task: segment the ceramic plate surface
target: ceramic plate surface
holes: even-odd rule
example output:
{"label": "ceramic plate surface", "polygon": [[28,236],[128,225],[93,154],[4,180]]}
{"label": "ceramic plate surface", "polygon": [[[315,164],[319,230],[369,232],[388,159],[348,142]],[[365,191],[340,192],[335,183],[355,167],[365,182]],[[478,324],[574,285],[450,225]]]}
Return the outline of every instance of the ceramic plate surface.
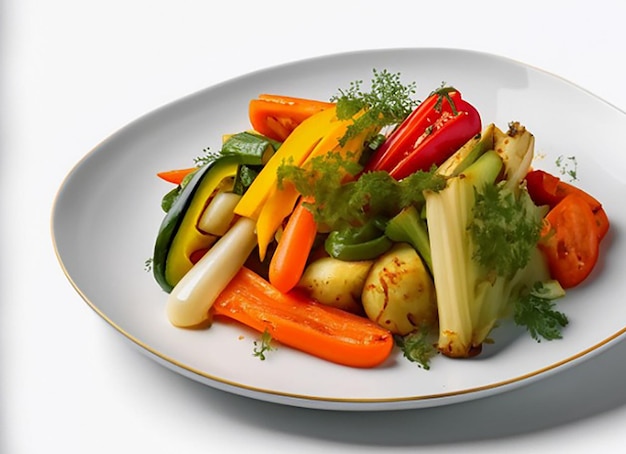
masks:
{"label": "ceramic plate surface", "polygon": [[[294,406],[339,410],[380,410],[431,407],[479,398],[519,387],[578,363],[623,338],[626,331],[625,278],[626,244],[622,235],[626,221],[623,199],[626,194],[626,158],[620,143],[626,127],[626,114],[606,102],[560,78],[524,64],[491,55],[454,49],[400,49],[357,52],[302,61],[252,73],[193,94],[148,114],[106,139],[77,164],[62,184],[55,203],[52,220],[53,242],[64,272],[85,301],[111,326],[156,361],[199,382],[236,394]],[[407,361],[398,351],[380,367],[365,371],[328,363],[279,345],[263,362],[252,355],[258,335],[233,324],[215,324],[210,330],[184,330],[171,327],[164,312],[166,297],[143,265],[152,254],[153,243],[162,218],[160,199],[171,187],[154,176],[158,171],[187,166],[207,147],[219,150],[222,134],[248,129],[247,108],[249,100],[264,92],[327,100],[354,80],[370,81],[373,68],[399,72],[404,82],[416,81],[420,100],[444,81],[456,87],[481,113],[484,125],[492,121],[502,129],[512,120],[520,120],[536,136],[536,167],[557,173],[556,159],[560,156],[575,156],[578,168],[578,185],[602,201],[613,226],[602,245],[602,260],[586,284],[570,292],[558,305],[571,319],[560,341],[538,343],[513,326],[503,325],[493,332],[494,344],[485,347],[481,356],[466,361],[435,357],[428,372]]]}

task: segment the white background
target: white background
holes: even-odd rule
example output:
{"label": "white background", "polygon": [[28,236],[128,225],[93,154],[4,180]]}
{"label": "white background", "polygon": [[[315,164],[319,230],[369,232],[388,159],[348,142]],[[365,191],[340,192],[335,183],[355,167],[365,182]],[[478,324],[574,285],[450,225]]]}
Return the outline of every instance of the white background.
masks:
{"label": "white background", "polygon": [[72,166],[101,140],[143,114],[187,94],[247,72],[295,60],[343,51],[398,47],[454,47],[484,51],[510,57],[560,75],[625,110],[624,24],[626,3],[618,1],[430,2],[388,0],[384,2],[325,0],[310,2],[280,1],[245,2],[157,1],[4,0],[0,5],[0,103],[1,266],[0,277],[0,452],[14,454],[51,452],[76,453],[205,453],[220,447],[231,452],[504,452],[594,452],[626,441],[626,346],[623,342],[577,367],[520,390],[473,402],[435,409],[381,413],[336,413],[285,407],[234,396],[200,385],[163,368],[131,348],[84,303],[65,278],[55,256],[50,235],[50,216],[57,189]]}

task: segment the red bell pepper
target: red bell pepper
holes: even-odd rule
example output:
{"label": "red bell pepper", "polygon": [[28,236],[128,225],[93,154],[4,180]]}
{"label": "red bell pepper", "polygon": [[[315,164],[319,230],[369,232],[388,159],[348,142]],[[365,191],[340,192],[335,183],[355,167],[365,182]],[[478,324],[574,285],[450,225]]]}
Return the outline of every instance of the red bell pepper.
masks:
{"label": "red bell pepper", "polygon": [[444,87],[434,92],[425,100],[391,133],[377,150],[365,167],[364,171],[384,170],[397,179],[401,179],[419,170],[429,170],[434,165],[440,165],[470,139],[481,131],[482,124],[478,111],[470,104],[462,99],[461,93],[450,87]]}
{"label": "red bell pepper", "polygon": [[527,174],[526,179],[528,192],[535,204],[540,205],[547,205],[552,209],[562,200],[567,196],[571,194],[577,195],[586,201],[594,215],[598,238],[601,240],[606,234],[610,225],[607,215],[600,202],[592,196],[583,190],[561,180],[557,177],[542,170],[533,170]]}

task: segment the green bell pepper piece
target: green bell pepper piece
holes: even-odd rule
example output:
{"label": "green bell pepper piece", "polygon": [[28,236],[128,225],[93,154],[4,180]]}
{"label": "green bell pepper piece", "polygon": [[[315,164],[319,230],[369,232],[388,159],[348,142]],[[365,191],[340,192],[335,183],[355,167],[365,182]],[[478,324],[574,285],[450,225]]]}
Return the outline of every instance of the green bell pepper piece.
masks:
{"label": "green bell pepper piece", "polygon": [[351,228],[339,231],[334,231],[329,234],[325,242],[325,250],[331,256],[339,260],[350,261],[369,260],[377,257],[381,255],[392,247],[393,243],[380,229],[379,220],[374,219],[359,227]]}

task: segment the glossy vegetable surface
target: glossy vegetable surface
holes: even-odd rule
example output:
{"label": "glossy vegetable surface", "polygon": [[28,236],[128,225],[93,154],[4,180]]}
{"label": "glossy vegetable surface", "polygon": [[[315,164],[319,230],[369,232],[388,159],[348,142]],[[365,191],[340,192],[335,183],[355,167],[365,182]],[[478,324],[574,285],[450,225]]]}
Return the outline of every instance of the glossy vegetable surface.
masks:
{"label": "glossy vegetable surface", "polygon": [[381,326],[391,331],[395,334],[406,335],[418,329],[422,326],[434,326],[437,319],[437,308],[434,284],[429,273],[415,249],[406,243],[398,243],[389,251],[380,257],[372,266],[365,282],[362,295],[363,306],[367,316]]}
{"label": "glossy vegetable surface", "polygon": [[377,227],[375,220],[371,220],[362,226],[347,228],[343,230],[330,232],[325,242],[325,250],[330,256],[341,260],[350,261],[368,260],[376,258],[390,249],[393,245],[392,241],[386,236],[382,230]]}
{"label": "glossy vegetable surface", "polygon": [[285,293],[293,289],[301,278],[317,234],[317,226],[312,214],[303,203],[312,202],[312,199],[303,199],[295,208],[286,225],[270,262],[269,273],[269,280],[276,288]]}
{"label": "glossy vegetable surface", "polygon": [[279,95],[267,94],[261,94],[257,98],[252,100],[249,105],[249,119],[254,130],[266,136],[279,141],[284,141],[298,125],[311,116],[321,111],[334,106],[334,104],[320,101]]}
{"label": "glossy vegetable surface", "polygon": [[214,236],[205,234],[195,227],[207,202],[217,187],[225,178],[232,177],[236,174],[238,163],[234,158],[227,158],[207,165],[198,171],[184,188],[162,221],[154,247],[153,258],[153,273],[155,278],[164,291],[170,292],[174,286],[193,266],[192,255],[195,251],[206,250],[215,240]]}
{"label": "glossy vegetable surface", "polygon": [[366,165],[365,171],[384,170],[397,179],[403,178],[418,170],[428,170],[434,165],[440,165],[470,139],[481,131],[481,120],[478,111],[470,104],[462,99],[460,93],[452,89],[442,89],[433,93],[410,114],[389,136]]}
{"label": "glossy vegetable surface", "polygon": [[565,288],[575,287],[584,281],[592,271],[598,259],[600,238],[595,234],[597,230],[595,216],[586,199],[576,194],[570,194],[557,203],[546,216],[546,224],[540,246],[547,259],[551,275]]}
{"label": "glossy vegetable surface", "polygon": [[[601,204],[589,194],[543,171],[532,171],[535,138],[519,121],[510,122],[506,131],[491,124],[482,130],[480,114],[456,89],[442,86],[414,109],[417,102],[383,127],[396,127],[385,137],[379,123],[383,111],[355,84],[333,103],[265,94],[251,101],[249,115],[255,131],[236,134],[224,144],[221,157],[187,178],[173,209],[173,220],[165,226],[166,266],[160,253],[158,266],[166,287],[176,284],[168,301],[168,314],[173,325],[191,327],[210,319],[210,314],[232,318],[287,345],[333,362],[356,367],[374,367],[390,353],[390,336],[433,335],[438,331],[437,350],[446,356],[459,358],[477,355],[500,320],[516,312],[515,324],[526,327],[534,338],[557,339],[568,318],[553,309],[553,300],[588,277],[597,260],[599,245],[610,225]],[[239,198],[226,206],[218,202],[225,191]],[[389,79],[382,73],[374,85],[376,97],[386,94],[378,85]],[[256,167],[244,178],[242,170],[252,159]],[[187,195],[188,185],[199,193]],[[228,189],[220,183],[231,179]]]}
{"label": "glossy vegetable surface", "polygon": [[365,368],[378,366],[390,355],[394,344],[391,333],[365,318],[331,307],[325,306],[309,299],[290,293],[284,294],[247,268],[242,268],[218,297],[212,308],[215,315],[227,317],[238,321],[261,333],[268,331],[272,338],[281,343],[326,360],[347,366]]}
{"label": "glossy vegetable surface", "polygon": [[374,262],[370,260],[356,261],[345,261],[325,256],[314,260],[309,264],[297,285],[298,290],[303,291],[313,299],[325,305],[339,308],[354,313],[363,315],[362,296],[365,281]]}
{"label": "glossy vegetable surface", "polygon": [[164,171],[157,173],[157,176],[165,181],[175,184],[180,185],[187,176],[194,171],[197,170],[197,167],[191,167],[193,168],[175,169],[167,171]]}
{"label": "glossy vegetable surface", "polygon": [[277,188],[277,169],[287,160],[291,160],[294,165],[301,165],[324,136],[331,128],[336,115],[334,109],[328,109],[307,119],[283,143],[279,149],[266,164],[263,169],[255,179],[235,210],[237,214],[257,220],[267,200]]}
{"label": "glossy vegetable surface", "polygon": [[609,230],[610,224],[607,214],[599,201],[588,193],[573,185],[563,181],[559,178],[542,170],[533,170],[526,175],[527,186],[529,193],[537,205],[547,205],[551,208],[553,208],[568,195],[575,194],[584,199],[593,212],[599,238],[602,239]]}

